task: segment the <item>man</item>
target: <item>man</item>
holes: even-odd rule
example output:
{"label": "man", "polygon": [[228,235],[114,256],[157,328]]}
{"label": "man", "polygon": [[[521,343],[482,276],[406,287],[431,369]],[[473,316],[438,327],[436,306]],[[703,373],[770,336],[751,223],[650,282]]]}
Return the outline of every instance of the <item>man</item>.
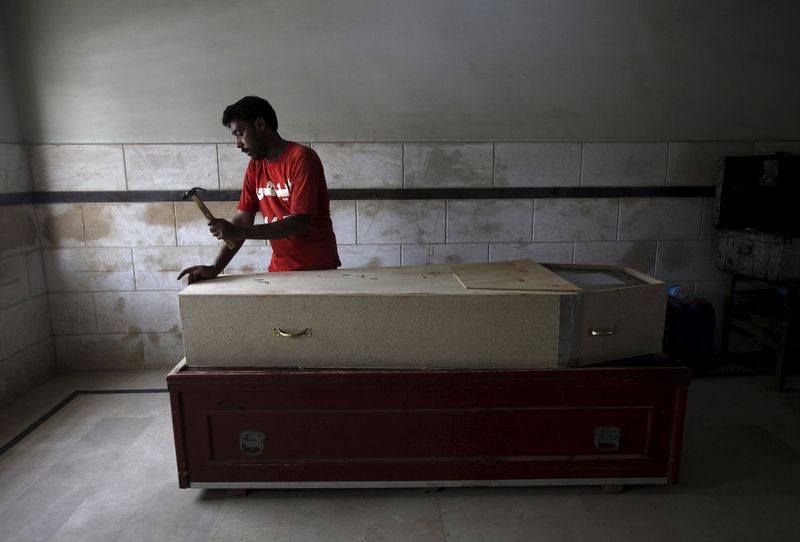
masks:
{"label": "man", "polygon": [[[227,107],[223,114],[222,123],[232,131],[237,147],[251,158],[247,168],[237,210],[231,221],[216,219],[207,222],[211,232],[217,239],[234,241],[235,249],[223,245],[213,265],[198,265],[184,269],[177,278],[188,275],[188,283],[215,278],[229,263],[246,239],[270,240],[272,255],[269,272],[282,271],[334,269],[341,265],[330,216],[328,191],[321,162],[315,151],[300,144],[282,139],[277,131],[278,124],[275,112],[267,100],[253,96],[248,96]],[[264,216],[264,224],[254,225],[257,210]]]}

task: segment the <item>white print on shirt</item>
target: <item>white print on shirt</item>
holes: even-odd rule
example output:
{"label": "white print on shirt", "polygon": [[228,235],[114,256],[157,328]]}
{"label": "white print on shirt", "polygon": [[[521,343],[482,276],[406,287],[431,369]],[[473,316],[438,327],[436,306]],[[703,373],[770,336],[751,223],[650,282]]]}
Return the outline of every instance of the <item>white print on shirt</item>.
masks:
{"label": "white print on shirt", "polygon": [[[269,224],[270,222],[269,218],[267,216],[263,216],[263,219],[265,224]],[[274,223],[280,220],[276,215],[272,220],[272,223]],[[286,215],[281,219],[285,219],[292,215]]]}
{"label": "white print on shirt", "polygon": [[265,187],[257,187],[256,194],[259,200],[266,196],[279,197],[284,200],[288,200],[291,189],[291,183],[289,178],[287,178],[286,183],[283,187],[279,181],[277,184],[277,190],[275,184],[271,181],[268,180]]}

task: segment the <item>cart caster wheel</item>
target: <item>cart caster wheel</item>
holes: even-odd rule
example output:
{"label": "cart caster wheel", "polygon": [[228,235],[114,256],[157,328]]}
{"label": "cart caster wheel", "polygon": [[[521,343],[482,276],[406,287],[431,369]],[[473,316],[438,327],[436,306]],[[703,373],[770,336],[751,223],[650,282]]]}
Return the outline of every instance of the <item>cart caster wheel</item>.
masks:
{"label": "cart caster wheel", "polygon": [[601,487],[603,494],[619,494],[623,492],[624,486],[620,484],[613,485],[611,484],[607,484],[602,486]]}

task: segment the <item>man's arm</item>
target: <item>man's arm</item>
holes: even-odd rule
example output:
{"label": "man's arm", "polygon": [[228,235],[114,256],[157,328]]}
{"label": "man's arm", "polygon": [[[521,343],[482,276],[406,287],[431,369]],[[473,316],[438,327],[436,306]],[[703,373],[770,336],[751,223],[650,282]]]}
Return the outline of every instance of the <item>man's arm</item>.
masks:
{"label": "man's arm", "polygon": [[[209,266],[207,265],[199,265],[190,267],[183,270],[177,277],[179,281],[184,275],[188,275],[188,280],[189,284],[198,281],[216,278],[229,263],[241,247],[244,242],[244,238],[239,239],[232,239],[236,245],[231,249],[224,245],[222,246],[213,264]],[[222,221],[237,228],[247,228],[253,226],[255,219],[255,213],[250,213],[237,209],[235,214],[230,222]],[[222,219],[215,219],[209,222],[209,227],[214,222],[220,221]],[[216,237],[221,238],[215,234]]]}
{"label": "man's arm", "polygon": [[237,242],[252,239],[264,240],[285,238],[293,236],[302,235],[308,231],[311,225],[312,215],[302,214],[286,216],[281,220],[267,224],[254,225],[252,221],[246,225],[239,224],[222,219],[216,219],[209,221],[210,230],[215,237],[222,240],[231,240]]}

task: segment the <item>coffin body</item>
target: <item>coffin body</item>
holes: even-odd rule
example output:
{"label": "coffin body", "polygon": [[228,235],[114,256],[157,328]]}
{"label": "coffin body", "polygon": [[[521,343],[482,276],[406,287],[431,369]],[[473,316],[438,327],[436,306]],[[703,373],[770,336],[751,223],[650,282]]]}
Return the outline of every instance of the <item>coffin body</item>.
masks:
{"label": "coffin body", "polygon": [[208,369],[187,367],[182,363],[166,378],[170,392],[180,487],[252,488],[267,487],[392,487],[403,486],[655,484],[677,482],[689,376],[689,369],[676,367],[623,367],[565,369],[459,370],[380,369]]}
{"label": "coffin body", "polygon": [[396,267],[223,276],[216,280],[192,284],[179,294],[187,366],[200,367],[486,368],[568,367],[661,352],[666,298],[664,283],[622,267],[562,265],[545,267],[529,260],[481,264]]}

